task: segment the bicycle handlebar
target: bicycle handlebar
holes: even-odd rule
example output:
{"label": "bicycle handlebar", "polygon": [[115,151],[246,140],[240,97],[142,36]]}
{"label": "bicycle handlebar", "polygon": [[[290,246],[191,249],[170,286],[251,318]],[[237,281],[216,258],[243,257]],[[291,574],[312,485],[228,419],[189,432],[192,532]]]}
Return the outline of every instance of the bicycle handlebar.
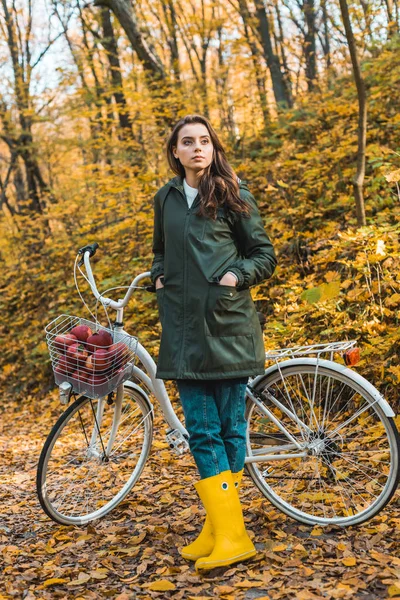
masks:
{"label": "bicycle handlebar", "polygon": [[[146,277],[150,277],[150,271],[144,272],[136,276],[130,285],[124,298],[117,302],[100,294],[97,288],[90,263],[90,257],[94,255],[99,246],[96,242],[85,246],[78,251],[78,254],[83,255],[83,259],[79,262],[79,266],[84,263],[89,282],[93,293],[97,300],[99,300],[104,306],[108,306],[116,310],[118,310],[126,306],[135,288],[135,285],[142,279]],[[144,286],[147,291],[155,291],[155,285]]]}
{"label": "bicycle handlebar", "polygon": [[[99,247],[99,244],[96,242],[92,243],[94,244],[90,244],[83,247],[78,250],[78,254],[83,256],[85,252],[89,250],[89,256],[91,257],[95,255],[96,251]],[[83,258],[79,261],[78,265],[81,267],[84,261]]]}

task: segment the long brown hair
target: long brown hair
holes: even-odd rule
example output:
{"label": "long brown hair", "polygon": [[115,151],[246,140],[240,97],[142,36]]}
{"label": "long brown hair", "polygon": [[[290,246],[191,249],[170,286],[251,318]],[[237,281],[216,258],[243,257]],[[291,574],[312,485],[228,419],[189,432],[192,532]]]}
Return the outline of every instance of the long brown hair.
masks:
{"label": "long brown hair", "polygon": [[174,156],[172,149],[177,146],[179,130],[186,124],[199,123],[205,125],[208,130],[214,149],[212,162],[205,170],[199,182],[198,192],[200,197],[200,204],[198,214],[204,217],[216,218],[217,207],[224,205],[232,213],[250,215],[250,210],[248,204],[240,198],[239,185],[235,174],[227,159],[225,151],[215,131],[206,117],[196,114],[185,116],[176,123],[167,141],[166,149],[168,162],[173,172],[185,178],[185,170],[179,159]]}

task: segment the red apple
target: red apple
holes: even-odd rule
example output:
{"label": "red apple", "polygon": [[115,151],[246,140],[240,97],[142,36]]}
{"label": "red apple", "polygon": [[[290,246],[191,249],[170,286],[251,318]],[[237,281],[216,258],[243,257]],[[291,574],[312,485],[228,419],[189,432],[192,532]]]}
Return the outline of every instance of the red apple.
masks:
{"label": "red apple", "polygon": [[108,350],[102,348],[98,348],[93,354],[91,354],[88,358],[86,362],[86,367],[91,370],[98,372],[108,370],[111,364],[110,355]]}
{"label": "red apple", "polygon": [[84,365],[88,356],[88,352],[85,348],[84,345],[77,342],[68,347],[67,354],[67,360],[70,365],[75,367],[75,368],[79,365]]}
{"label": "red apple", "polygon": [[67,376],[71,374],[71,368],[65,356],[61,356],[58,361],[54,369],[55,373],[62,375],[67,375]]}
{"label": "red apple", "polygon": [[94,371],[103,371],[109,369],[111,364],[110,355],[109,351],[105,349],[97,349],[92,356],[93,357]]}
{"label": "red apple", "polygon": [[100,330],[98,333],[104,337],[107,342],[106,345],[108,346],[112,344],[113,343],[113,339],[111,334],[108,331],[104,330]]}
{"label": "red apple", "polygon": [[87,382],[90,376],[89,374],[81,370],[77,370],[72,374],[72,378],[81,382]]}
{"label": "red apple", "polygon": [[88,337],[87,342],[87,350],[91,353],[95,352],[96,349],[102,347],[102,348],[110,346],[112,343],[112,338],[110,334],[103,330],[95,333]]}
{"label": "red apple", "polygon": [[54,347],[57,351],[65,353],[70,345],[77,342],[78,340],[76,336],[70,333],[66,333],[68,334],[61,334],[57,336],[54,340]]}
{"label": "red apple", "polygon": [[112,360],[112,367],[115,369],[121,366],[125,365],[129,357],[129,350],[127,345],[121,341],[114,344],[109,348],[110,356]]}
{"label": "red apple", "polygon": [[88,376],[87,382],[91,385],[95,386],[103,384],[108,382],[108,378],[103,375],[97,374],[95,373]]}
{"label": "red apple", "polygon": [[79,341],[86,342],[89,336],[91,336],[93,332],[92,331],[89,326],[83,325],[78,325],[71,329],[70,333],[74,335]]}

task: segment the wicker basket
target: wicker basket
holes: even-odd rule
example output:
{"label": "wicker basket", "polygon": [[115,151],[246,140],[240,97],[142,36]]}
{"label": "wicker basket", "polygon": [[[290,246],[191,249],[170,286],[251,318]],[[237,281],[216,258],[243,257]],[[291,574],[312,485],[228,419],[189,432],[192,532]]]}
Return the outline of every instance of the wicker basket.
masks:
{"label": "wicker basket", "polygon": [[92,398],[104,397],[130,377],[134,368],[138,339],[133,336],[106,328],[83,318],[62,314],[46,326],[45,332],[56,383],[58,385],[65,381],[69,382],[73,387],[74,391]]}

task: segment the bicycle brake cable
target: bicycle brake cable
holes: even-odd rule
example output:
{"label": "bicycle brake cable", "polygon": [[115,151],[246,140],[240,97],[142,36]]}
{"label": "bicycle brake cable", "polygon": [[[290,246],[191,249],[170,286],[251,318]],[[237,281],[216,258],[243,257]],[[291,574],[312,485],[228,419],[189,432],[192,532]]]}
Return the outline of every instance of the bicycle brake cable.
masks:
{"label": "bicycle brake cable", "polygon": [[[139,289],[146,289],[146,286],[131,286],[133,285],[125,286],[115,286],[107,289],[99,293],[99,298],[96,299],[95,316],[92,312],[89,307],[84,300],[80,292],[76,276],[76,267],[79,256],[78,254],[75,261],[74,270],[74,278],[76,287],[79,295],[83,303],[90,313],[94,319],[96,324],[100,327],[101,325],[98,319],[98,306],[101,299],[105,294],[113,290],[118,289],[128,289],[132,288]],[[101,303],[104,309],[109,326],[110,329],[112,329],[112,325],[110,320],[106,306],[102,303]],[[90,287],[92,287],[89,280],[78,264],[78,269],[81,274],[88,283]]]}

